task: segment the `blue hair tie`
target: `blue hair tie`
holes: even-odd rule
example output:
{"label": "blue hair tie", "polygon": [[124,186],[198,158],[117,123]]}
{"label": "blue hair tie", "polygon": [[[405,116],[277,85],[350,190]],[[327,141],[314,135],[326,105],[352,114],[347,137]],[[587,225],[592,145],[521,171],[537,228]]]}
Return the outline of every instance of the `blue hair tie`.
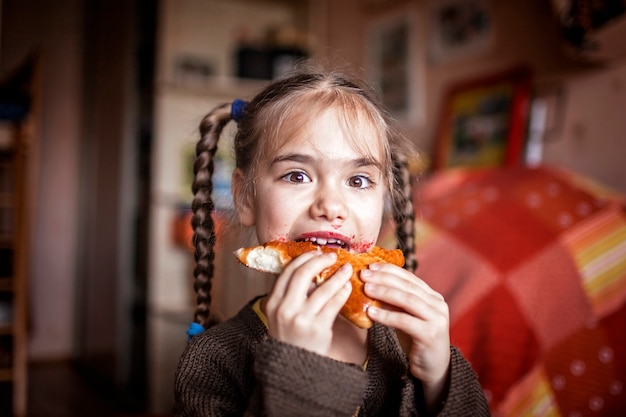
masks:
{"label": "blue hair tie", "polygon": [[242,118],[243,116],[243,112],[246,107],[248,103],[248,102],[240,99],[236,99],[232,102],[231,107],[231,117],[234,121],[238,123]]}
{"label": "blue hair tie", "polygon": [[205,330],[203,326],[195,322],[192,322],[189,327],[186,333],[188,337],[187,340],[190,341],[192,337],[197,335],[201,333]]}

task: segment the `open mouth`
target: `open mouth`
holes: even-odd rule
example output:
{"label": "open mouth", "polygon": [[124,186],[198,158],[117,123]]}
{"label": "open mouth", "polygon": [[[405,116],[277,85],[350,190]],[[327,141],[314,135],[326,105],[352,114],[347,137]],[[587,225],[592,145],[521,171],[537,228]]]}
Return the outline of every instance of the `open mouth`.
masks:
{"label": "open mouth", "polygon": [[308,237],[303,239],[299,240],[300,241],[310,242],[317,245],[321,246],[325,246],[333,248],[339,248],[348,249],[348,243],[339,239],[332,238],[312,237]]}

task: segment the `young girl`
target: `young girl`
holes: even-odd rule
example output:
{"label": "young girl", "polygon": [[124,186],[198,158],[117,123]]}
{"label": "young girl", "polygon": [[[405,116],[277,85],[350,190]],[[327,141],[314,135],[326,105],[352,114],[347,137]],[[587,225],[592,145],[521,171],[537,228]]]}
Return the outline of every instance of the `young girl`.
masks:
{"label": "young girl", "polygon": [[[412,210],[405,139],[392,128],[389,118],[367,90],[335,73],[301,73],[271,84],[248,104],[238,101],[217,107],[202,120],[194,170],[193,228],[196,251],[195,286],[198,302],[194,320],[204,331],[192,338],[178,365],[175,386],[176,416],[412,416],[420,415],[473,416],[489,415],[489,410],[481,388],[471,368],[456,348],[450,346],[448,308],[443,298],[413,274]],[[336,255],[310,251],[293,260],[276,279],[270,294],[250,301],[234,318],[210,327],[209,308],[215,237],[211,217],[212,161],[222,129],[232,118],[239,124],[235,140],[236,166],[232,179],[236,213],[242,226],[253,227],[260,242],[311,240],[321,245],[338,246],[354,252],[366,251],[376,243],[388,201],[392,202],[399,243],[407,259],[407,269],[388,264],[375,264],[361,274],[367,295],[382,302],[383,308],[369,307],[368,316],[376,323],[369,331],[356,327],[338,314],[350,293],[351,265],[342,267],[320,287],[312,285],[313,276],[334,263]]]}

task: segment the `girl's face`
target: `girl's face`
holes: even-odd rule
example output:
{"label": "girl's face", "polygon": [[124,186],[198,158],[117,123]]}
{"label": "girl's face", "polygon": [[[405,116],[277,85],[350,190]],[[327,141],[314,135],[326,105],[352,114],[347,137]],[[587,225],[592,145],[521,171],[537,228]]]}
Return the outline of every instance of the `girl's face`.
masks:
{"label": "girl's face", "polygon": [[[382,169],[382,151],[377,139],[372,135],[358,139],[370,142],[363,148],[371,150],[369,156],[354,148],[353,141],[345,134],[334,109],[329,109],[312,119],[306,127],[279,147],[276,153],[260,163],[255,179],[254,193],[245,203],[238,207],[238,213],[243,226],[254,226],[260,243],[275,240],[289,241],[308,240],[331,246],[341,246],[348,250],[363,253],[376,243],[382,220],[386,183]],[[242,175],[234,173],[235,193],[242,188],[236,184],[241,181]]]}

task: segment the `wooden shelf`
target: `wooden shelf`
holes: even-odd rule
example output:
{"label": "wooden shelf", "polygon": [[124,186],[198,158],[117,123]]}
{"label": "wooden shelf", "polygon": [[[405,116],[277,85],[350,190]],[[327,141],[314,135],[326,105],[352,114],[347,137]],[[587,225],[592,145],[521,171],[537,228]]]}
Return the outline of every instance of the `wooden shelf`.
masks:
{"label": "wooden shelf", "polygon": [[[37,119],[39,66],[37,57],[26,61],[24,65],[0,83],[0,95],[6,90],[20,89],[31,98],[17,103],[23,112],[18,114],[14,111],[0,112],[3,125],[11,124],[12,128],[3,130],[12,134],[12,146],[2,149],[0,156],[0,244],[3,264],[0,279],[0,301],[3,309],[0,324],[0,338],[2,338],[2,365],[0,369],[0,396],[3,400],[2,411],[8,410],[13,417],[27,416],[27,299],[28,253],[29,219],[27,214],[29,210],[28,191],[34,184],[32,177],[31,157],[35,142],[35,123]],[[4,399],[11,399],[8,404],[4,403]],[[4,266],[4,262],[11,264]]]}
{"label": "wooden shelf", "polygon": [[186,97],[222,97],[225,99],[232,99],[232,97],[239,97],[243,99],[249,98],[266,86],[270,82],[267,80],[261,80],[221,76],[223,77],[210,77],[204,82],[187,83],[183,82],[173,82],[163,81],[158,83],[158,88],[161,93],[179,95]]}

